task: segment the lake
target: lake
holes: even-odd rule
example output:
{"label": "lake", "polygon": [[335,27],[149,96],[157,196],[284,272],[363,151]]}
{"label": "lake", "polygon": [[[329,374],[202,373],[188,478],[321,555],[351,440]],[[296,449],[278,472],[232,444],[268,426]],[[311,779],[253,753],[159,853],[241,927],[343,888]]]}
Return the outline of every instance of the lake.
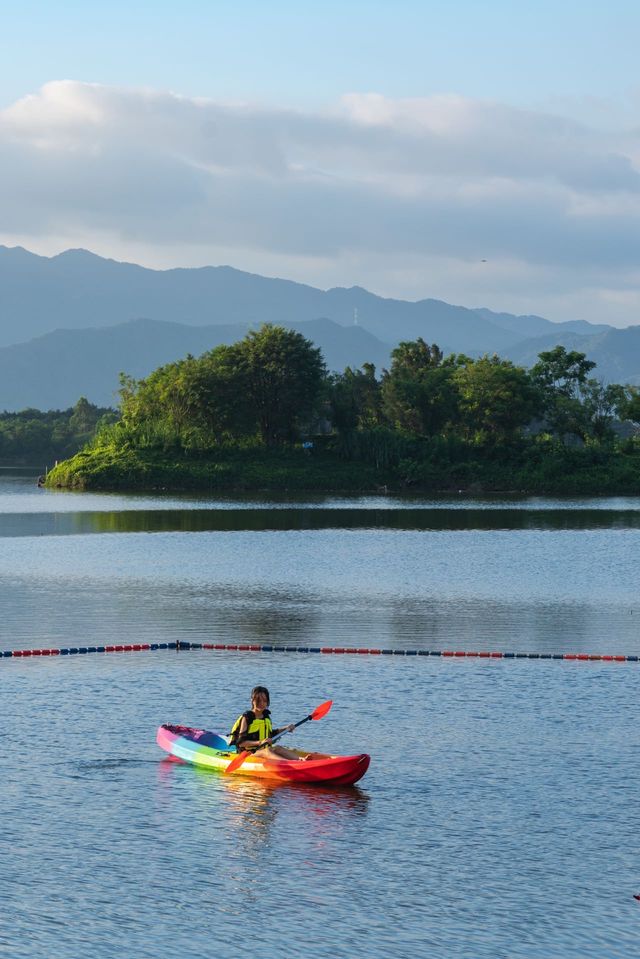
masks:
{"label": "lake", "polygon": [[[626,958],[637,952],[640,889],[637,701],[640,664],[384,657],[167,650],[48,659],[0,659],[4,706],[0,785],[4,828],[0,840],[3,887],[0,950],[12,956],[97,957],[250,956],[441,957],[445,959]],[[640,536],[639,499],[428,499],[379,497],[225,498],[83,494],[37,490],[31,478],[0,478],[1,649],[179,641],[252,644],[639,654],[640,624],[637,559]],[[336,703],[326,719],[303,727],[291,740],[311,749],[372,753],[372,767],[359,785],[349,789],[274,788],[166,762],[153,741],[159,722],[181,722],[227,732],[257,682],[270,686],[275,724],[297,721],[328,697]]]}

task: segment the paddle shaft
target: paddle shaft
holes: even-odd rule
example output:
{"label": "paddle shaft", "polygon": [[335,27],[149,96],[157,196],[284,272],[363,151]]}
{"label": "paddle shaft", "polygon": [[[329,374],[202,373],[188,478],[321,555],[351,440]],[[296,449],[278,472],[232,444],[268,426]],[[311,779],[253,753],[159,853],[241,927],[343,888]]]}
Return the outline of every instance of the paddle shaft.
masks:
{"label": "paddle shaft", "polygon": [[[327,701],[315,709],[313,713],[304,718],[293,725],[293,729],[297,728],[308,721],[322,718],[331,709],[332,701]],[[233,772],[243,764],[245,760],[253,753],[249,750],[245,750],[233,759],[225,769],[225,773],[229,773]],[[276,741],[283,735],[290,730],[287,728],[270,739],[270,744]]]}
{"label": "paddle shaft", "polygon": [[[227,773],[231,773],[241,766],[246,759],[253,754],[253,750],[245,750],[233,759],[225,771]],[[269,740],[270,745],[271,744],[279,739],[290,730],[287,728]],[[292,726],[295,729],[308,721],[313,719],[313,715],[309,715]]]}
{"label": "paddle shaft", "polygon": [[308,716],[294,724],[292,730],[290,730],[287,728],[270,739],[270,743],[272,744],[279,740],[283,736],[287,733],[292,731],[308,721],[313,719],[313,715],[308,715]]}

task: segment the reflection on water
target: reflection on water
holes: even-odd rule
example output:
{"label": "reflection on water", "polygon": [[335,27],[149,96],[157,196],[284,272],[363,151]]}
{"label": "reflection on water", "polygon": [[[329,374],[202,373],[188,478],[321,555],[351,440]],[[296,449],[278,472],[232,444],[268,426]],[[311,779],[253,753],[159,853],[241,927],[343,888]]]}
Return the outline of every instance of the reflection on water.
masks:
{"label": "reflection on water", "polygon": [[202,839],[218,840],[221,825],[233,840],[227,852],[231,900],[236,899],[239,909],[244,901],[259,905],[264,864],[277,858],[283,830],[289,834],[294,831],[304,837],[312,837],[312,848],[319,852],[329,843],[338,843],[348,837],[355,819],[366,816],[370,798],[359,786],[315,786],[307,784],[272,783],[250,777],[226,776],[221,772],[163,759],[158,762],[158,782],[166,793],[173,795],[177,778],[180,785],[180,809],[198,810],[202,828]]}
{"label": "reflection on water", "polygon": [[640,510],[640,498],[631,496],[549,497],[502,493],[470,497],[459,494],[417,494],[408,492],[383,495],[361,494],[283,493],[241,493],[237,494],[177,493],[158,492],[152,493],[92,492],[41,489],[36,487],[32,477],[5,476],[0,469],[0,513],[47,512],[103,512],[143,510],[164,511],[170,510],[315,509],[378,510],[430,509],[457,510],[482,509],[542,511],[549,510]]}
{"label": "reflection on water", "polygon": [[640,532],[632,528],[585,530],[319,530],[174,533],[0,539],[0,578],[2,585],[0,648],[53,647],[179,641],[297,646],[352,646],[429,649],[502,649],[506,651],[619,653],[636,655],[640,648],[640,608],[636,569]]}
{"label": "reflection on water", "polygon": [[372,529],[436,531],[503,530],[550,530],[640,529],[640,509],[524,509],[428,508],[380,509],[314,508],[302,507],[273,509],[263,508],[118,510],[109,512],[54,512],[0,513],[0,537],[22,537],[117,533],[285,531],[306,530],[365,530]]}
{"label": "reflection on water", "polygon": [[185,763],[172,757],[163,757],[158,763],[158,776],[161,783],[171,785],[173,777],[180,776],[182,784],[188,786],[195,799],[209,809],[216,809],[218,815],[221,800],[225,805],[225,823],[241,829],[245,821],[268,823],[272,816],[262,814],[273,808],[277,816],[278,809],[285,809],[289,812],[296,810],[319,818],[334,817],[338,809],[343,813],[366,814],[369,797],[359,785],[347,786],[315,785],[304,783],[272,782],[248,776],[228,776],[218,770],[208,769]]}

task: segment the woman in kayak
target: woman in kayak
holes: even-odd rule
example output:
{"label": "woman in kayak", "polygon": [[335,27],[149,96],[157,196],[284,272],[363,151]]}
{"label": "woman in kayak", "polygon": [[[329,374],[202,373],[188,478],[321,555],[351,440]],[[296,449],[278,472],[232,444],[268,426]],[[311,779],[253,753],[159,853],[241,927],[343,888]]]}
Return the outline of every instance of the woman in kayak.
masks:
{"label": "woman in kayak", "polygon": [[276,729],[272,727],[271,717],[269,708],[270,698],[268,689],[263,686],[256,686],[251,693],[252,709],[244,713],[236,720],[230,734],[230,742],[235,745],[238,751],[250,751],[255,755],[292,760],[298,760],[302,758],[299,754],[279,745],[271,745],[271,737],[285,731],[291,732],[295,728],[293,724]]}

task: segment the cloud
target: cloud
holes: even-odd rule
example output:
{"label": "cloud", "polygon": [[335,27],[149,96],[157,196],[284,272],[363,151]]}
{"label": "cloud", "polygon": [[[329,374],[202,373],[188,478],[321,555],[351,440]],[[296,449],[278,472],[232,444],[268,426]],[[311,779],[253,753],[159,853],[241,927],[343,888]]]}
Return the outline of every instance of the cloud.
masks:
{"label": "cloud", "polygon": [[50,83],[0,113],[0,236],[30,237],[41,246],[47,237],[68,237],[76,247],[100,236],[113,255],[136,244],[148,262],[162,261],[166,250],[183,249],[191,262],[207,262],[207,253],[226,251],[226,260],[240,266],[277,262],[285,275],[295,276],[303,264],[309,283],[357,268],[353,283],[375,275],[378,291],[399,294],[393,277],[407,276],[401,265],[411,262],[428,283],[440,262],[458,263],[462,288],[469,288],[480,259],[503,265],[493,276],[535,275],[542,291],[565,283],[564,296],[597,284],[606,290],[627,289],[636,268],[640,219],[640,129],[602,130],[567,118],[454,95],[395,100],[375,94],[346,95],[331,112],[303,112],[182,97],[170,93],[63,81]]}

